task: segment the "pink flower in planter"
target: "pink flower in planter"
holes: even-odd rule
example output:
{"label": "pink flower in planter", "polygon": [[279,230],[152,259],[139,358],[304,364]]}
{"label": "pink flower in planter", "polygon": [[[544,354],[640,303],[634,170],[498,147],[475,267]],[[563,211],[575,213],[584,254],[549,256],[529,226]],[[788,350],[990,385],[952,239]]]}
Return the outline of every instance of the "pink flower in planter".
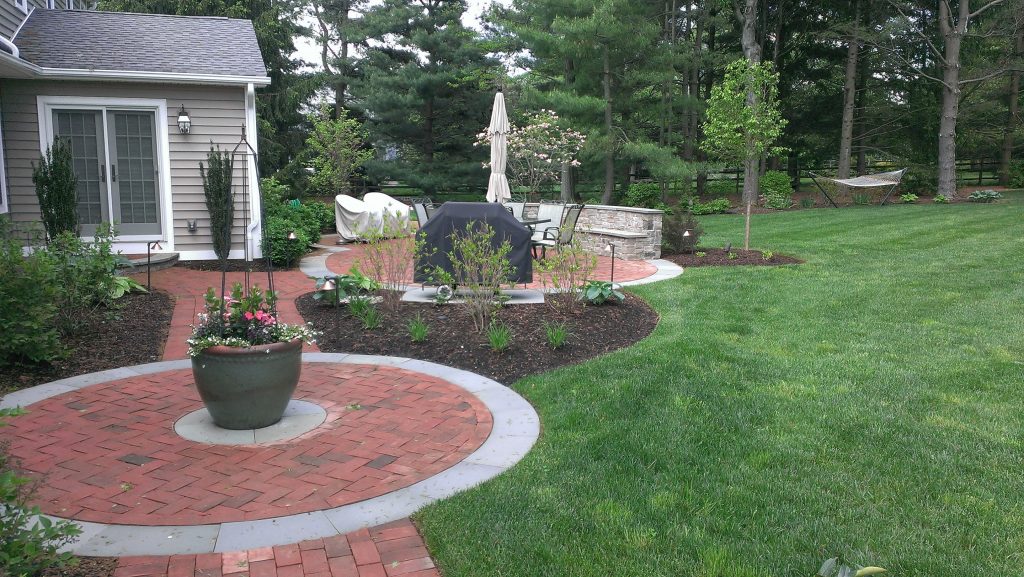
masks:
{"label": "pink flower in planter", "polygon": [[254,316],[252,312],[246,311],[243,316],[247,320],[253,320]]}

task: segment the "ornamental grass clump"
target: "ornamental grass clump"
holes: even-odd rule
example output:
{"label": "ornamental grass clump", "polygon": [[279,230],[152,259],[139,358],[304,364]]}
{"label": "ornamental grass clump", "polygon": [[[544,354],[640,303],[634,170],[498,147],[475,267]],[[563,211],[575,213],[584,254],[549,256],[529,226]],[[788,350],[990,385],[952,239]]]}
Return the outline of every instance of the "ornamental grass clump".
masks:
{"label": "ornamental grass clump", "polygon": [[204,350],[213,346],[250,347],[300,339],[309,344],[315,343],[317,334],[310,325],[291,325],[280,322],[276,312],[277,295],[272,291],[263,291],[256,285],[246,292],[240,283],[233,283],[230,298],[218,298],[213,288],[209,288],[205,295],[205,312],[198,315],[199,322],[193,326],[192,336],[187,340],[189,357],[197,357]]}

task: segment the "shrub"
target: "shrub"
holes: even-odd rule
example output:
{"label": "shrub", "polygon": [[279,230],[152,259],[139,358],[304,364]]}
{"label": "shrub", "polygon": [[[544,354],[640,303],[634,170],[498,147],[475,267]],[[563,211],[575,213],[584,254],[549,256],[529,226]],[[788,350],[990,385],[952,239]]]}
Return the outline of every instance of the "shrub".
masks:
{"label": "shrub", "polygon": [[673,215],[666,218],[663,227],[663,244],[671,253],[692,253],[698,244],[700,238],[704,232],[700,224],[691,213]]}
{"label": "shrub", "polygon": [[53,263],[39,252],[29,256],[23,256],[20,243],[0,236],[0,326],[4,327],[3,336],[0,340],[0,366],[13,362],[48,362],[59,358],[63,352],[55,325],[58,285],[54,281]]}
{"label": "shrub", "polygon": [[367,243],[360,269],[365,271],[385,289],[382,295],[385,308],[392,311],[397,310],[407,278],[410,265],[415,259],[418,247],[423,243],[417,240],[407,220],[385,215],[383,230],[363,232],[360,236],[365,239]]}
{"label": "shrub", "polygon": [[[57,552],[61,547],[71,542],[81,533],[81,528],[69,521],[54,521],[41,516],[38,507],[29,506],[32,491],[29,480],[18,476],[4,451],[0,450],[0,574],[16,576],[27,575],[37,575],[47,568],[63,566],[73,562],[72,554]],[[0,408],[0,419],[18,415],[18,411]],[[0,427],[5,423],[0,420]]]}
{"label": "shrub", "polygon": [[613,299],[622,302],[625,298],[624,294],[614,288],[613,283],[606,281],[598,281],[594,280],[589,282],[583,287],[582,292],[583,299],[589,304],[596,305],[600,305]]}
{"label": "shrub", "polygon": [[918,199],[918,195],[911,193],[905,193],[900,196],[902,202],[910,204],[915,203]]}
{"label": "shrub", "polygon": [[[310,240],[305,230],[295,227],[293,222],[284,218],[268,216],[264,226],[264,236],[262,248],[264,256],[269,256],[273,263],[282,266],[290,266],[299,260],[307,251]],[[297,239],[288,238],[293,231]]]}
{"label": "shrub", "polygon": [[737,193],[736,180],[732,179],[719,179],[717,180],[710,180],[706,182],[704,192],[706,196],[713,197],[724,197]]}
{"label": "shrub", "polygon": [[77,179],[73,171],[71,147],[64,138],[57,138],[40,159],[39,167],[33,164],[32,178],[39,202],[41,217],[48,239],[53,239],[64,232],[77,234],[76,191]]}
{"label": "shrub", "polygon": [[948,198],[943,195],[936,195],[933,200],[936,204],[948,204],[949,202]]}
{"label": "shrub", "polygon": [[932,193],[937,189],[938,183],[938,170],[936,166],[932,165],[911,165],[907,170],[902,179],[900,187],[902,193],[912,193],[921,196]]}
{"label": "shrub", "polygon": [[698,216],[711,214],[724,213],[730,210],[732,207],[731,203],[728,199],[720,198],[704,203],[694,202],[691,209],[693,215]]}
{"label": "shrub", "polygon": [[793,205],[792,196],[794,191],[789,177],[786,173],[779,171],[767,171],[759,180],[760,189],[762,191],[763,203],[765,207],[775,209],[788,209]]}
{"label": "shrub", "polygon": [[1024,160],[1011,161],[1009,168],[1009,173],[1008,186],[1015,188],[1024,188]]}
{"label": "shrub", "polygon": [[985,190],[983,191],[975,191],[969,195],[968,200],[972,202],[985,203],[991,203],[1002,198],[1002,195],[998,192],[991,190]]}
{"label": "shrub", "polygon": [[597,265],[596,257],[583,249],[578,239],[543,260],[534,261],[534,266],[539,274],[541,283],[546,292],[554,293],[550,297],[544,300],[553,308],[574,308],[582,305],[578,298],[557,298],[556,295],[565,295],[575,293],[589,281]]}
{"label": "shrub", "polygon": [[661,201],[661,188],[657,183],[634,183],[630,185],[623,199],[623,204],[630,207],[649,208],[655,208]]}
{"label": "shrub", "polygon": [[234,204],[231,191],[232,179],[232,160],[229,153],[212,146],[207,156],[207,167],[200,161],[199,166],[203,184],[207,209],[209,214],[212,241],[214,252],[221,261],[227,259],[230,251],[232,231],[234,219]]}
{"label": "shrub", "polygon": [[59,287],[54,301],[57,306],[56,324],[59,331],[65,335],[77,332],[99,308],[112,306],[119,289],[115,274],[116,266],[119,259],[112,249],[115,232],[110,224],[101,224],[92,243],[84,242],[74,234],[69,232],[61,233],[39,254],[39,258],[48,259],[53,270],[53,284]]}
{"label": "shrub", "polygon": [[470,316],[477,332],[482,332],[488,327],[494,310],[500,306],[500,301],[496,301],[495,296],[500,294],[501,287],[507,283],[507,279],[512,269],[508,257],[511,247],[507,239],[500,243],[495,242],[495,236],[493,228],[485,222],[467,223],[464,233],[452,232],[452,250],[448,255],[452,266],[455,283],[460,287],[465,287],[464,305]]}
{"label": "shrub", "polygon": [[306,204],[312,216],[318,223],[320,232],[329,232],[334,230],[336,224],[334,208],[326,203],[318,201],[312,201]]}
{"label": "shrub", "polygon": [[800,200],[800,204],[801,208],[808,209],[815,207],[815,202],[814,198],[810,197],[802,197]]}

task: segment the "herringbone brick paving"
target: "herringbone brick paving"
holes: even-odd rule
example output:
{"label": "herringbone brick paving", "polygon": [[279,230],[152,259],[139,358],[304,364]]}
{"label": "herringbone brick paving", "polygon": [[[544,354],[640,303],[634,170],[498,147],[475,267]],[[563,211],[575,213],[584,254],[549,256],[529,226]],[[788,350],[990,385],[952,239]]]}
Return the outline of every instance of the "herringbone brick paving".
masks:
{"label": "herringbone brick paving", "polygon": [[195,555],[120,557],[114,577],[410,577],[440,577],[414,525],[407,518],[392,523],[329,538],[312,540],[285,546],[261,548],[238,552]]}
{"label": "herringbone brick paving", "polygon": [[378,496],[427,478],[461,461],[485,441],[492,425],[490,413],[476,397],[441,379],[397,368],[372,365],[305,363],[295,398],[315,402],[328,412],[327,421],[315,430],[288,441],[269,445],[235,446],[205,445],[181,438],[172,430],[175,420],[202,406],[189,369],[169,371],[95,385],[33,404],[29,413],[0,430],[0,439],[10,439],[10,452],[31,476],[44,478],[35,497],[45,513],[86,521],[143,525],[194,525],[270,518],[331,508]]}

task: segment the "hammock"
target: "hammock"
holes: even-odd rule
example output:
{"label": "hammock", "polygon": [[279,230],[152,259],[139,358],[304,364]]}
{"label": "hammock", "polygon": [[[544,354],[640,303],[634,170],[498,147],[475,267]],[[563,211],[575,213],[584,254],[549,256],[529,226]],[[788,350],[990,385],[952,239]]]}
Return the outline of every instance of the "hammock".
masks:
{"label": "hammock", "polygon": [[826,179],[841,185],[858,188],[866,188],[889,187],[889,189],[879,205],[884,205],[899,185],[906,169],[900,170],[861,176],[845,179],[840,179],[823,176],[809,171],[813,182],[834,207],[839,207],[832,198],[821,186],[816,179],[818,178]]}

